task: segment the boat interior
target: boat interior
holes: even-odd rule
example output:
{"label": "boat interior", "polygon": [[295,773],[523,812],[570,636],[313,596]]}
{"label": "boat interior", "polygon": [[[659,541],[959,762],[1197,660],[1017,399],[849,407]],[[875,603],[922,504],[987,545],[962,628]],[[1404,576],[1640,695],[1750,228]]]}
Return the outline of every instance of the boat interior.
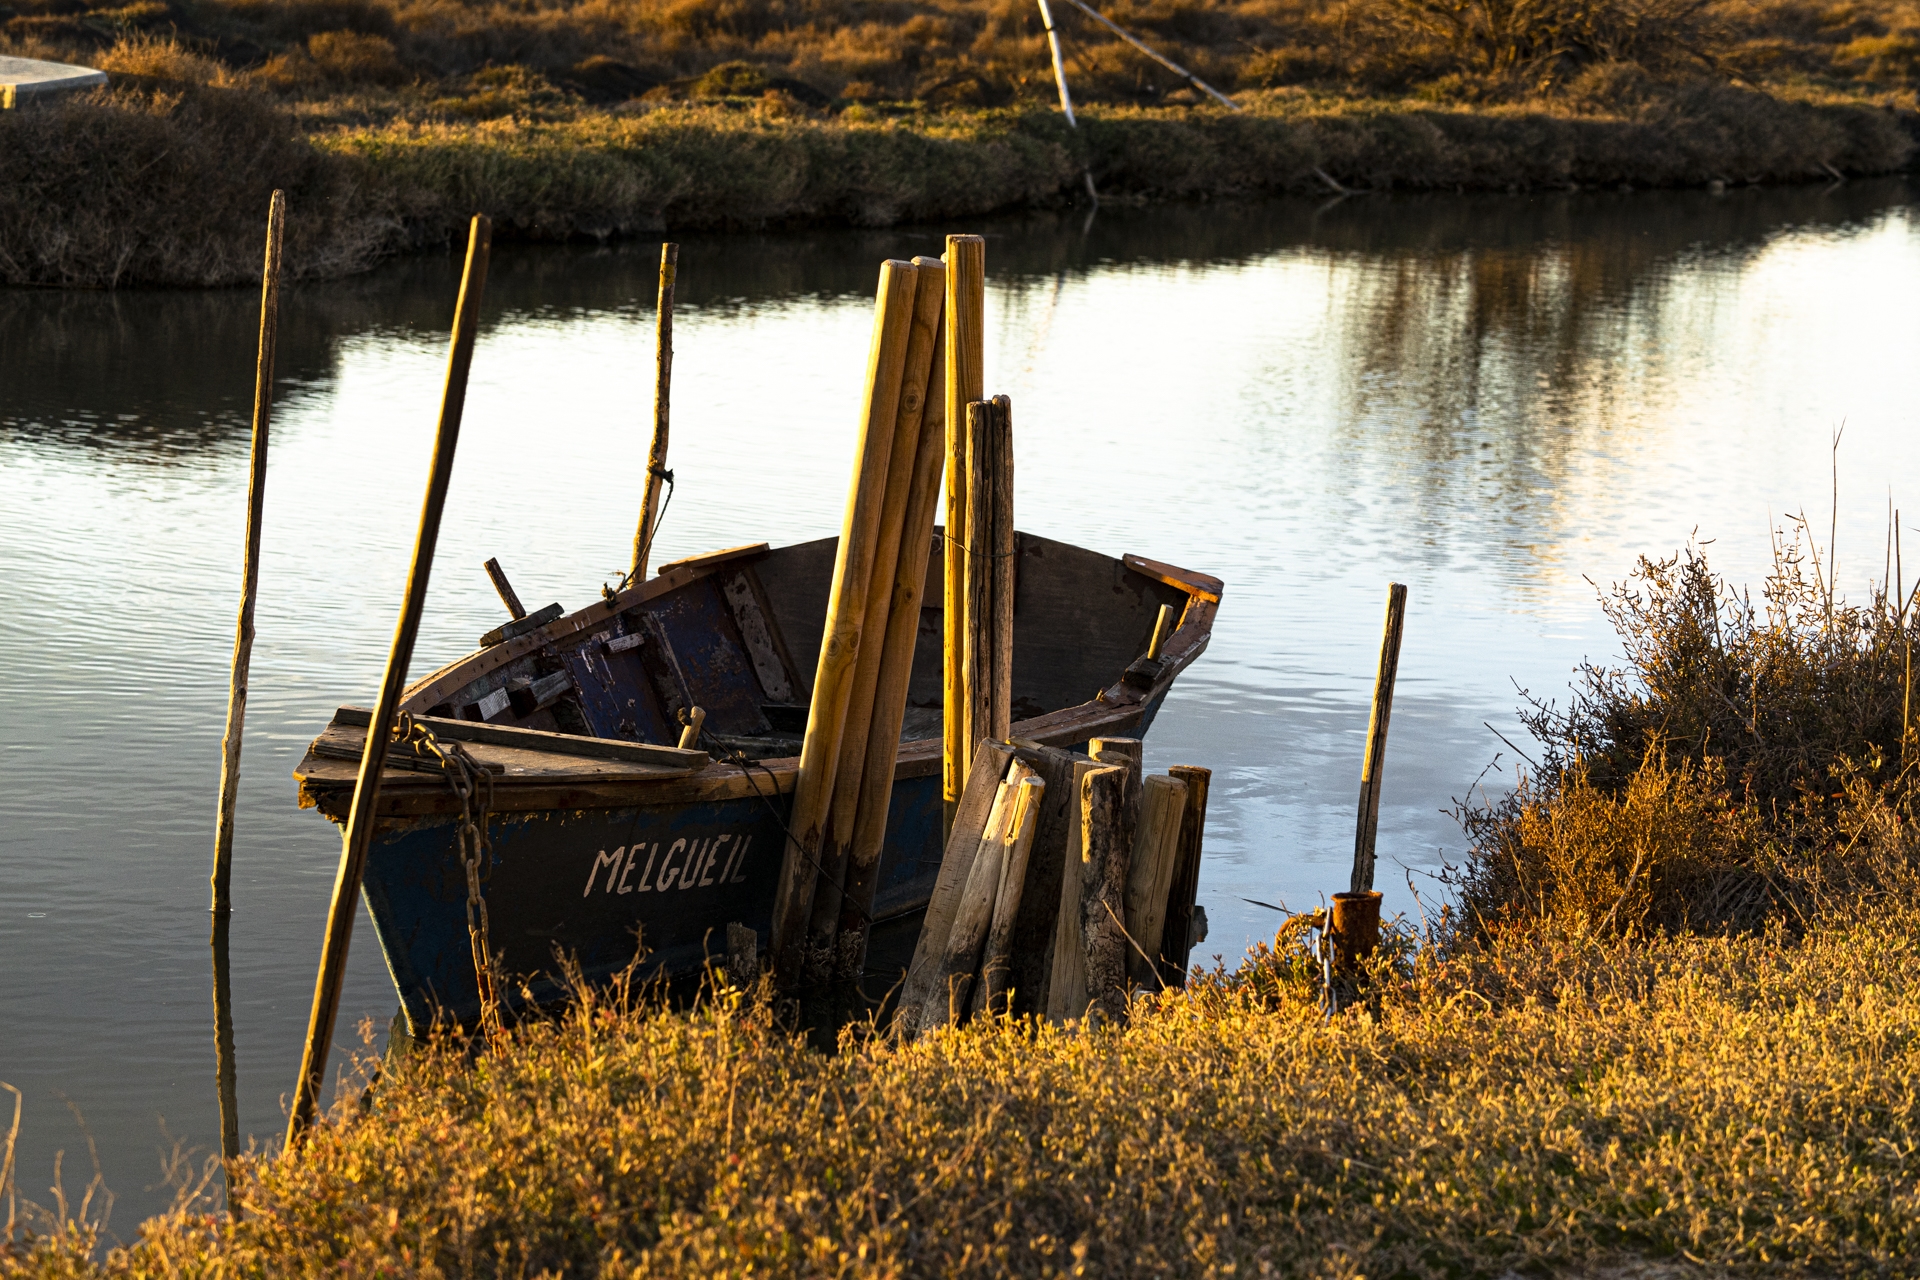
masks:
{"label": "boat interior", "polygon": [[[759,544],[661,565],[655,578],[562,619],[557,605],[484,637],[482,649],[417,682],[402,707],[423,714],[550,732],[667,745],[678,742],[684,713],[696,706],[706,711],[704,744],[754,760],[798,755],[827,611],[838,538],[826,538],[775,549]],[[1012,718],[1017,722],[1090,701],[1146,651],[1161,605],[1173,606],[1176,619],[1191,597],[1190,589],[1119,559],[1032,534],[1017,534]],[[928,568],[902,741],[939,736],[942,698],[942,545],[936,537]]]}

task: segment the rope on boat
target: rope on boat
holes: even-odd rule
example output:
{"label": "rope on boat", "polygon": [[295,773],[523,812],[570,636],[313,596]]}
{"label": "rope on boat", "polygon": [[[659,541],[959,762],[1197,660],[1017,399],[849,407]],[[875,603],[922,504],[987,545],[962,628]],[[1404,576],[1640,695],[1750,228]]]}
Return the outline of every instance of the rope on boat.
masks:
{"label": "rope on boat", "polygon": [[491,876],[492,848],[486,826],[494,789],[492,776],[458,742],[442,742],[404,710],[398,714],[392,732],[396,745],[408,746],[418,758],[437,758],[450,788],[461,803],[461,816],[456,830],[458,855],[467,881],[466,915],[483,1031],[492,1043],[505,1034],[498,992],[499,967],[491,949],[488,911],[481,885]]}

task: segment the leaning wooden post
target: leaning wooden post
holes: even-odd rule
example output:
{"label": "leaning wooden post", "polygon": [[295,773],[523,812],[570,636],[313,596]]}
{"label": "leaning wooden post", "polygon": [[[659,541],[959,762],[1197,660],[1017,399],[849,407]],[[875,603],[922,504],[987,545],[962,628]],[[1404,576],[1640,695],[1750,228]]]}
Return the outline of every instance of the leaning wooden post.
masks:
{"label": "leaning wooden post", "polygon": [[[845,879],[840,928],[842,937],[839,978],[855,979],[864,969],[868,928],[877,885],[877,865],[883,845],[916,642],[918,635],[944,456],[944,372],[940,355],[941,334],[937,330],[929,364],[918,440],[914,446],[910,490],[896,566],[859,795],[857,819]],[[920,274],[915,308],[929,300],[944,303],[943,267],[936,259],[914,258]]]}
{"label": "leaning wooden post", "polygon": [[1373,889],[1376,840],[1385,751],[1405,615],[1407,588],[1402,584],[1390,583],[1383,639],[1367,737],[1357,821],[1354,860],[1349,892],[1334,894],[1329,932],[1338,970],[1351,973],[1377,948],[1381,894]]}
{"label": "leaning wooden post", "polygon": [[230,874],[245,715],[259,571],[277,330],[280,278],[286,205],[284,191],[276,190],[271,194],[263,271],[260,326],[252,420],[252,437],[242,587],[231,673],[217,813],[212,889],[212,911],[230,911]]}
{"label": "leaning wooden post", "polygon": [[[1060,43],[1048,0],[1037,0],[1042,21],[1048,42],[1052,66],[1063,114],[1070,128],[1077,130],[1077,123],[1066,77]],[[1097,207],[1099,201],[1090,167],[1083,170],[1084,182],[1090,198]]]}
{"label": "leaning wooden post", "polygon": [[666,468],[668,449],[671,370],[673,353],[672,326],[679,245],[668,242],[663,244],[659,272],[656,339],[656,375],[653,437],[650,448],[640,521],[635,540],[630,581],[644,581],[652,542],[657,532],[662,484],[670,475]]}
{"label": "leaning wooden post", "polygon": [[944,366],[945,373],[946,495],[944,522],[943,769],[943,832],[949,832],[968,776],[973,743],[967,713],[968,700],[962,659],[967,625],[965,598],[966,557],[964,541],[968,491],[966,406],[984,395],[984,238],[977,236],[947,237]]}
{"label": "leaning wooden post", "polygon": [[1355,849],[1350,891],[1357,894],[1373,890],[1375,849],[1384,760],[1406,608],[1407,588],[1402,584],[1390,583],[1383,639],[1372,704],[1360,792]]}
{"label": "leaning wooden post", "polygon": [[842,737],[861,646],[868,587],[875,557],[907,346],[910,338],[917,269],[909,262],[890,260],[882,264],[861,425],[855,455],[855,466],[838,546],[823,638],[787,828],[788,835],[773,913],[771,948],[777,979],[790,989],[804,978],[806,942]]}
{"label": "leaning wooden post", "polygon": [[296,1150],[315,1113],[336,1018],[365,861],[373,838],[380,780],[421,617],[458,438],[490,249],[490,220],[484,215],[474,215],[454,323],[447,374],[429,478],[405,594],[381,688],[367,729],[364,751],[349,814],[330,907],[312,1008],[289,1122],[287,1151]]}
{"label": "leaning wooden post", "polygon": [[935,357],[943,301],[936,262],[932,273],[916,277],[912,324],[906,349],[887,479],[872,569],[868,582],[861,645],[844,727],[830,808],[830,832],[810,920],[807,982],[823,982],[849,966],[839,949],[859,947],[856,932],[843,932],[847,883],[853,873],[857,826],[868,767],[884,772],[890,793],[906,686],[904,677],[896,683],[902,711],[892,719],[891,739],[873,742],[883,760],[868,750],[876,729],[891,616],[901,558],[908,535],[908,512],[918,469],[929,372]]}
{"label": "leaning wooden post", "polygon": [[[216,1084],[219,1110],[222,1168],[230,1178],[234,1162],[241,1153],[237,1109],[237,1074],[231,998],[229,935],[231,916],[229,911],[215,911],[212,916],[210,943],[213,973],[213,997],[215,1012]],[[238,1219],[242,1213],[228,1182],[228,1211],[231,1218]]]}

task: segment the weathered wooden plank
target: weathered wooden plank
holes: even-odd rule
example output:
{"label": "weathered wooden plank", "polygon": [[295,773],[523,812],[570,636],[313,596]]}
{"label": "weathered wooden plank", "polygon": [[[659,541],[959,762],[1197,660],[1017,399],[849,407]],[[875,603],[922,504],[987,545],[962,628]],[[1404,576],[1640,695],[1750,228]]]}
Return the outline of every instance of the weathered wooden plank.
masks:
{"label": "weathered wooden plank", "polygon": [[1082,923],[1087,989],[1087,1015],[1116,1021],[1124,1017],[1126,1004],[1125,938],[1123,926],[1126,871],[1135,831],[1134,813],[1128,802],[1129,770],[1123,766],[1105,766],[1088,771],[1083,777],[1081,797],[1083,849]]}
{"label": "weathered wooden plank", "polygon": [[529,634],[561,617],[563,610],[561,605],[556,602],[530,614],[512,620],[484,634],[478,642],[481,648],[488,648]]}
{"label": "weathered wooden plank", "polygon": [[1011,990],[1014,929],[1024,894],[1027,870],[1047,783],[1039,776],[1027,776],[1018,785],[1014,818],[1005,837],[1006,853],[979,976],[973,996],[973,1011],[1000,1015],[1008,1012],[1008,997]]}
{"label": "weathered wooden plank", "polygon": [[[415,722],[450,741],[488,743],[527,750],[618,760],[680,768],[699,768],[711,762],[707,753],[616,739],[593,738],[510,726],[485,724],[435,717],[415,716]],[[341,707],[335,714],[333,724],[365,729],[372,716],[367,708]]]}
{"label": "weathered wooden plank", "polygon": [[1087,876],[1081,799],[1085,774],[1102,766],[1090,759],[1078,758],[1073,763],[1071,777],[1071,800],[1067,808],[1070,820],[1065,836],[1064,863],[1056,921],[1056,930],[1051,948],[1051,968],[1044,1009],[1047,1020],[1058,1023],[1085,1017],[1088,1004],[1086,957],[1082,911],[1083,885]]}
{"label": "weathered wooden plank", "polygon": [[1163,985],[1158,969],[1167,899],[1179,851],[1180,837],[1185,813],[1186,785],[1182,780],[1161,774],[1144,779],[1139,823],[1127,876],[1125,921],[1130,940],[1126,956],[1129,979],[1137,986],[1153,989]]}
{"label": "weathered wooden plank", "polygon": [[1021,757],[1046,783],[1012,936],[1009,981],[1013,991],[1012,1006],[1014,1013],[1046,1014],[1053,967],[1053,949],[1062,892],[1068,873],[1068,832],[1077,825],[1078,791],[1074,783],[1074,762],[1087,759],[1077,753],[1020,739],[1015,741]]}
{"label": "weathered wooden plank", "polygon": [[536,678],[511,681],[505,690],[516,716],[523,718],[549,706],[574,690],[574,682],[570,673],[564,670]]}
{"label": "weathered wooden plank", "polygon": [[770,543],[759,542],[737,546],[682,558],[659,565],[656,576],[663,577],[676,572],[710,570],[731,562],[748,561],[770,552]]}
{"label": "weathered wooden plank", "polygon": [[944,577],[943,750],[943,793],[950,816],[970,778],[969,754],[977,740],[968,736],[967,696],[962,661],[967,626],[963,540],[965,535],[968,488],[966,406],[984,396],[984,238],[963,234],[947,237],[943,357],[945,374],[946,488]]}
{"label": "weathered wooden plank", "polygon": [[485,722],[505,713],[511,705],[511,695],[505,687],[488,692],[473,702],[455,707],[456,718],[464,721]]}
{"label": "weathered wooden plank", "polygon": [[[984,742],[974,752],[974,762],[945,844],[941,866],[924,916],[917,945],[899,1001],[899,1030],[909,1037],[917,1030],[919,1013],[932,991],[965,887],[1001,783],[1015,754],[1012,747],[1002,743]],[[939,765],[940,753],[933,751],[931,763]]]}
{"label": "weathered wooden plank", "polygon": [[745,570],[718,575],[722,594],[744,642],[756,676],[768,701],[787,704],[793,700],[793,686],[774,638],[773,630]]}
{"label": "weathered wooden plank", "polygon": [[1169,894],[1160,952],[1162,975],[1171,984],[1184,986],[1194,934],[1194,913],[1203,848],[1205,823],[1211,771],[1200,766],[1174,766],[1169,773],[1187,784],[1187,796],[1181,831],[1179,852]]}

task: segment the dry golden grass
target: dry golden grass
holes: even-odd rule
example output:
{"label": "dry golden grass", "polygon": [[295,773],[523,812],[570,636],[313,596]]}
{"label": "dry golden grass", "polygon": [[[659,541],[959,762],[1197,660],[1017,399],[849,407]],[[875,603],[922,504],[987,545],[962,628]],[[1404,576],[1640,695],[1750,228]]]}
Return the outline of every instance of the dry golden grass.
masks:
{"label": "dry golden grass", "polygon": [[340,1106],[297,1160],[245,1159],[234,1172],[237,1223],[192,1204],[143,1226],[135,1243],[89,1262],[90,1233],[70,1227],[21,1246],[0,1272],[23,1276],[1297,1275],[1330,1277],[1582,1273],[1634,1259],[1691,1260],[1711,1272],[1910,1276],[1920,1253],[1920,923],[1908,878],[1900,898],[1792,941],[1777,930],[1721,939],[1655,936],[1627,942],[1555,926],[1382,965],[1366,1002],[1327,1018],[1298,944],[1260,950],[1238,971],[1138,1005],[1130,1027],[1087,1034],[1003,1021],[930,1036],[908,1047],[848,1034],[832,1056],[781,1029],[764,1000],[722,988],[687,1013],[603,996],[470,1060],[457,1044],[438,1043],[388,1071],[361,1107]]}

